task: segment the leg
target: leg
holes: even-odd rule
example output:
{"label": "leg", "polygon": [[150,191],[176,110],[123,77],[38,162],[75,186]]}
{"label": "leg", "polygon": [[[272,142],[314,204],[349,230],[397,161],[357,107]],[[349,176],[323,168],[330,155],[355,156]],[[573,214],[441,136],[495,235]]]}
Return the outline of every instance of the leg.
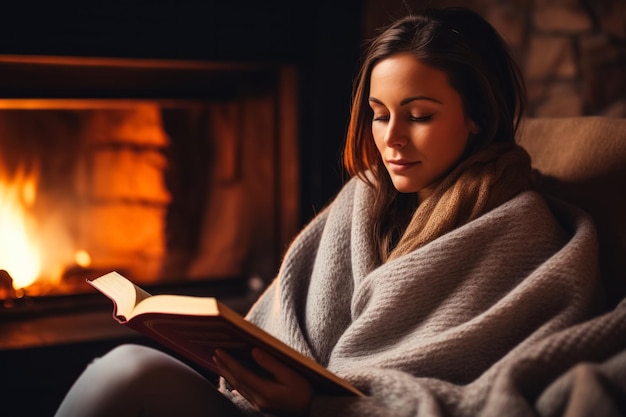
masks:
{"label": "leg", "polygon": [[93,361],[77,380],[67,394],[56,413],[56,417],[103,417],[107,416],[124,417],[198,416],[209,417],[237,416],[242,415],[234,404],[217,391],[213,385],[197,372],[178,360],[160,351],[139,345],[123,345],[112,350],[104,356]]}

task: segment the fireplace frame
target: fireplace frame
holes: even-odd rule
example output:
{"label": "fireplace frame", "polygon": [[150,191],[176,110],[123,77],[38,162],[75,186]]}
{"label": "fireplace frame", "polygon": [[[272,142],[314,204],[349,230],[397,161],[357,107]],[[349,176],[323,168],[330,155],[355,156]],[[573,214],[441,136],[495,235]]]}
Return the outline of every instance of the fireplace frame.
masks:
{"label": "fireplace frame", "polygon": [[[273,186],[276,208],[273,219],[275,226],[274,257],[271,261],[274,268],[278,267],[282,252],[299,228],[299,194],[298,77],[297,70],[289,65],[248,62],[225,62],[194,60],[20,55],[0,55],[0,109],[67,109],[87,103],[105,108],[109,105],[138,104],[146,102],[176,105],[177,102],[186,102],[227,99],[244,93],[249,94],[273,84],[276,92],[276,121],[278,121],[273,149],[276,175]],[[241,292],[241,285],[211,283],[210,287],[231,288],[225,291]],[[60,297],[63,306],[70,308],[86,304],[85,302],[71,302],[72,297]],[[30,305],[27,316],[33,313],[44,314],[49,310],[45,308],[34,308]],[[198,292],[195,283],[190,291]],[[175,287],[180,292],[186,292],[185,288]],[[12,311],[10,317],[19,316]]]}

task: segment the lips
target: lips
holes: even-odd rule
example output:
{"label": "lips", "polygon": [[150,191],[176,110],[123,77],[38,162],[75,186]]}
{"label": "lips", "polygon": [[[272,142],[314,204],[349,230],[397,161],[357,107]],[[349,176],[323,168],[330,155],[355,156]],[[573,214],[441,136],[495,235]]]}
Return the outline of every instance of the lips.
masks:
{"label": "lips", "polygon": [[395,172],[401,172],[412,168],[420,164],[420,161],[412,161],[401,159],[395,160],[387,160],[387,165],[389,170]]}

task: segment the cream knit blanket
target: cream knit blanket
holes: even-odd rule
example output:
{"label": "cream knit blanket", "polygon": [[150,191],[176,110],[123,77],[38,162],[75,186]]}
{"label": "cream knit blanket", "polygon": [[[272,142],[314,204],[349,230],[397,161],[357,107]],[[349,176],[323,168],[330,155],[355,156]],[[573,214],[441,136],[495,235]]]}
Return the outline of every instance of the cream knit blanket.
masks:
{"label": "cream knit blanket", "polygon": [[[600,293],[597,269],[597,244],[594,226],[584,213],[556,201],[547,202],[534,191],[523,192],[510,201],[411,252],[378,266],[375,261],[370,212],[372,190],[356,177],[346,184],[335,200],[298,235],[286,254],[279,275],[248,313],[249,319],[368,393],[366,398],[317,398],[310,413],[315,416],[509,416],[563,415],[580,381],[602,388],[598,381],[619,379],[623,390],[626,365],[626,351],[626,306],[591,320]],[[590,406],[608,392],[598,388],[579,400]],[[611,364],[600,365],[582,364],[587,360],[601,362],[613,355]],[[234,393],[226,393],[244,409],[247,402]]]}

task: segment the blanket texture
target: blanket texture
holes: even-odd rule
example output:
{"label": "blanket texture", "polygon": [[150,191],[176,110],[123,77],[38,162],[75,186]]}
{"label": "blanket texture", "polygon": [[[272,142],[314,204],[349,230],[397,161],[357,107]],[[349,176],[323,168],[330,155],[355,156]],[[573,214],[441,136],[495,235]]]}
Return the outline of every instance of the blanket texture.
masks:
{"label": "blanket texture", "polygon": [[384,259],[394,259],[412,251],[446,233],[479,217],[525,190],[531,188],[532,181],[530,157],[522,147],[505,143],[495,143],[468,157],[449,173],[436,188],[432,195],[420,204],[415,211],[410,222],[392,253]]}
{"label": "blanket texture", "polygon": [[[247,318],[352,383],[368,395],[364,398],[316,398],[309,413],[313,416],[477,416],[593,415],[569,413],[586,409],[596,412],[597,401],[608,407],[607,416],[620,411],[619,390],[625,391],[626,350],[626,304],[604,315],[597,314],[601,291],[598,274],[596,233],[588,215],[556,200],[545,199],[534,191],[525,191],[480,217],[412,251],[379,265],[372,240],[371,188],[356,177],[347,183],[332,203],[298,235],[286,253],[279,275],[250,310]],[[222,389],[232,400],[254,415],[248,403],[222,381]]]}

